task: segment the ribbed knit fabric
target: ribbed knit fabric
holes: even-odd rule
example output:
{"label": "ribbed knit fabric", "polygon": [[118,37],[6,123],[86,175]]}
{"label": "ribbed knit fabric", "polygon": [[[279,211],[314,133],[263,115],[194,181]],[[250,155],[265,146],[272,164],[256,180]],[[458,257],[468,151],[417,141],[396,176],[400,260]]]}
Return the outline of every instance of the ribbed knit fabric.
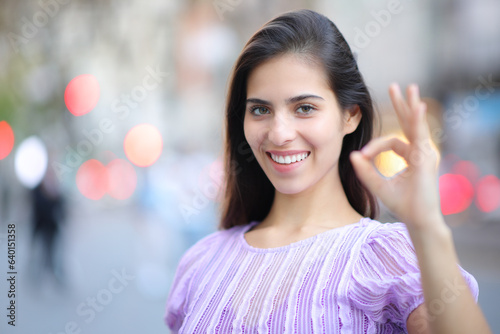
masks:
{"label": "ribbed knit fabric", "polygon": [[[172,333],[405,333],[407,316],[424,301],[419,270],[415,252],[405,225],[401,223],[383,223],[363,217],[359,222],[327,231],[283,247],[265,249],[252,247],[246,241],[243,234],[258,222],[212,233],[199,241],[184,254],[179,263],[167,301],[165,320]],[[478,296],[478,285],[473,276],[460,268],[476,300]],[[450,293],[458,293],[450,285]]]}

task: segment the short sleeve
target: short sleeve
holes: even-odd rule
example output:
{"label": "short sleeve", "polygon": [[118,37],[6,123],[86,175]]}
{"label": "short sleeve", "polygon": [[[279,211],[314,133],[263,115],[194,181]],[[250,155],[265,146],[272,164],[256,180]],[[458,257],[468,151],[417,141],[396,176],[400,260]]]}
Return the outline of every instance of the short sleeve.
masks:
{"label": "short sleeve", "polygon": [[[351,301],[356,308],[363,310],[366,316],[376,323],[392,323],[406,331],[406,322],[409,315],[414,309],[424,302],[420,271],[415,251],[406,227],[403,223],[388,223],[383,224],[371,234],[366,243],[362,246],[358,260],[353,269],[349,296]],[[477,302],[478,290],[477,282],[474,277],[459,267]]]}
{"label": "short sleeve", "polygon": [[166,303],[166,309],[164,319],[165,323],[173,333],[177,333],[182,324],[187,311],[188,301],[188,297],[191,286],[192,278],[196,273],[200,263],[203,263],[203,257],[206,253],[207,249],[220,232],[216,232],[207,236],[200,240],[186,251],[181,258],[177,267]]}

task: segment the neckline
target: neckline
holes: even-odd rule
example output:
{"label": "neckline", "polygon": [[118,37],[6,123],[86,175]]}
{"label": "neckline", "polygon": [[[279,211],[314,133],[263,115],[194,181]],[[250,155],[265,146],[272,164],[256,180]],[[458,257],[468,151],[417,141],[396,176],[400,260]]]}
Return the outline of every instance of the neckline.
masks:
{"label": "neckline", "polygon": [[250,245],[247,241],[244,236],[247,231],[260,222],[256,221],[253,221],[243,226],[239,234],[239,239],[243,246],[247,249],[254,252],[264,253],[285,251],[289,249],[297,247],[311,243],[317,239],[333,234],[340,232],[349,227],[357,226],[359,225],[363,226],[371,219],[368,217],[362,217],[358,222],[352,223],[325,231],[304,239],[283,246],[268,248],[261,248]]}

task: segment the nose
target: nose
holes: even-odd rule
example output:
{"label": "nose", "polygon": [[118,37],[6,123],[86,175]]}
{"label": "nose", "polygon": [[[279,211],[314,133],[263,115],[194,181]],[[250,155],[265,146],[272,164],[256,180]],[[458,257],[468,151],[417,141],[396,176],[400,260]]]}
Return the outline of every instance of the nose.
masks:
{"label": "nose", "polygon": [[293,120],[287,115],[276,113],[272,119],[271,122],[268,134],[268,138],[270,142],[277,146],[282,146],[294,140],[296,136],[296,131],[294,127]]}

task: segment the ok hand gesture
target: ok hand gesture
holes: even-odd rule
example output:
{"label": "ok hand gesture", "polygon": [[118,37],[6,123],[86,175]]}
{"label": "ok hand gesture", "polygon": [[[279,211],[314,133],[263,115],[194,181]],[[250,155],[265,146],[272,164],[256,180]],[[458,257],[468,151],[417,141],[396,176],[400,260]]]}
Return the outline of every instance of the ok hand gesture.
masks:
{"label": "ok hand gesture", "polygon": [[[420,99],[418,85],[408,85],[406,101],[397,84],[392,84],[388,90],[401,127],[409,143],[404,142],[397,138],[380,137],[372,140],[360,151],[351,152],[351,161],[358,177],[369,190],[375,195],[410,229],[424,229],[438,218],[442,217],[440,207],[438,185],[437,166],[439,154],[432,144],[430,133],[426,120],[427,105]],[[378,154],[391,149],[406,160],[408,167],[399,173],[390,178],[383,177],[375,167],[373,161]]]}

